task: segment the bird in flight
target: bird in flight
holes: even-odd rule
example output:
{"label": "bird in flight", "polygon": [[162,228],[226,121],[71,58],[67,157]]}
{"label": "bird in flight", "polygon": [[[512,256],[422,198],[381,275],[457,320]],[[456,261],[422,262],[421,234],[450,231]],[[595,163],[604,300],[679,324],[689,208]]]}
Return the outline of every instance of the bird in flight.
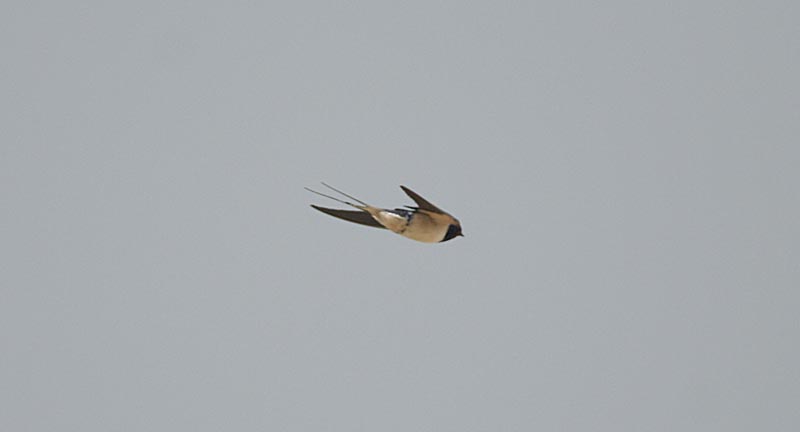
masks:
{"label": "bird in flight", "polygon": [[404,186],[400,186],[405,193],[416,203],[417,207],[407,206],[390,210],[372,206],[323,182],[322,185],[356,202],[356,204],[307,188],[306,190],[349,206],[358,210],[348,210],[334,209],[311,205],[314,209],[343,220],[373,227],[387,229],[393,232],[414,240],[427,243],[445,242],[459,236],[463,236],[460,222],[452,216],[429,202],[413,191]]}

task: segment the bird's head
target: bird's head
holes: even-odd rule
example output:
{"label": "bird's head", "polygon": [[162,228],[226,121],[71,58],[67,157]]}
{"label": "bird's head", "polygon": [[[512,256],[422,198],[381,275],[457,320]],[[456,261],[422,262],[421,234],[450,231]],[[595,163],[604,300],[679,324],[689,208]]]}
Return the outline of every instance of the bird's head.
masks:
{"label": "bird's head", "polygon": [[449,225],[446,233],[444,237],[440,242],[444,242],[460,236],[463,237],[462,229],[460,224],[457,220],[454,223]]}

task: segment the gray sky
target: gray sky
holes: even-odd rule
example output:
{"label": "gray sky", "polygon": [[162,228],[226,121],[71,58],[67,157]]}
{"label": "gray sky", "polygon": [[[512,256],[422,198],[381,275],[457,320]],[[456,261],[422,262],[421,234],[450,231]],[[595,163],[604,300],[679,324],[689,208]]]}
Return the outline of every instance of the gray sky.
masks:
{"label": "gray sky", "polygon": [[[705,431],[800,430],[800,192],[800,83],[800,6],[788,1],[562,2],[285,2],[10,2],[0,16],[0,46],[3,60],[0,105],[0,263],[0,407],[0,429],[11,431],[477,431],[588,430]],[[432,246],[327,217],[307,206],[330,203],[301,189],[324,180],[378,206],[412,204],[397,186],[405,184],[462,220],[466,238]]]}

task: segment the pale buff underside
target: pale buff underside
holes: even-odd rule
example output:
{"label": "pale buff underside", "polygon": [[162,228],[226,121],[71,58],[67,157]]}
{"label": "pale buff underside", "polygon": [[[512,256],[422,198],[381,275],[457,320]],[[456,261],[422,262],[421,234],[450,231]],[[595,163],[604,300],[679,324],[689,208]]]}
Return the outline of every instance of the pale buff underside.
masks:
{"label": "pale buff underside", "polygon": [[454,220],[450,215],[434,213],[419,209],[413,217],[411,225],[407,227],[407,221],[405,217],[382,209],[370,207],[364,209],[369,212],[373,217],[376,220],[389,230],[414,240],[429,243],[433,243],[440,242],[446,234],[449,226]]}

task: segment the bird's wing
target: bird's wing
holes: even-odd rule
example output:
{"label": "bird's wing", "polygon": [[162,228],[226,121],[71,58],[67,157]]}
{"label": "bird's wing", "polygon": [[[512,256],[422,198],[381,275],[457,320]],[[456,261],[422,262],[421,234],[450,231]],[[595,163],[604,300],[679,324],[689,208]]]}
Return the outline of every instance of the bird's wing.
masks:
{"label": "bird's wing", "polygon": [[445,214],[445,212],[423,198],[419,195],[413,191],[406,187],[401,185],[402,190],[411,198],[417,203],[419,209],[425,210],[437,213]]}
{"label": "bird's wing", "polygon": [[314,209],[340,219],[360,224],[378,228],[385,228],[368,213],[363,211],[355,210],[347,210],[333,209],[321,207],[315,205],[311,205]]}

